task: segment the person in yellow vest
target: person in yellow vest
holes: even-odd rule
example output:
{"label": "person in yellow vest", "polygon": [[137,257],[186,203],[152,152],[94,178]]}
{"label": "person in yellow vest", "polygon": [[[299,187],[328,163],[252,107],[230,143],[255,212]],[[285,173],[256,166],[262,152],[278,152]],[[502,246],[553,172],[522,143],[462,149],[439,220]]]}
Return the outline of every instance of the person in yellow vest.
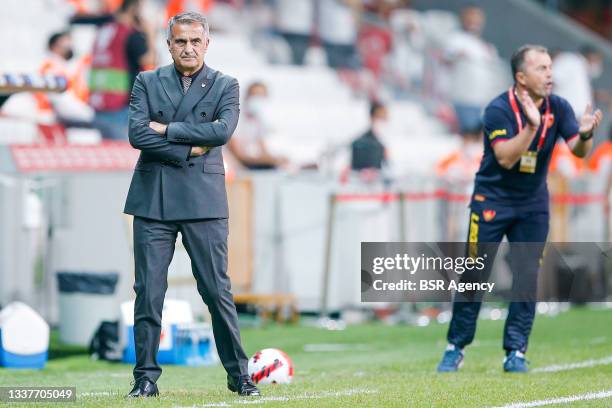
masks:
{"label": "person in yellow vest", "polygon": [[549,167],[549,172],[559,174],[567,178],[574,178],[587,169],[586,163],[582,158],[576,157],[565,143],[557,142],[553,150]]}
{"label": "person in yellow vest", "polygon": [[591,171],[595,173],[612,175],[612,126],[609,131],[608,138],[607,140],[599,144],[593,153],[589,161],[589,167]]}
{"label": "person in yellow vest", "polygon": [[479,168],[483,154],[482,133],[471,132],[462,137],[463,142],[461,146],[444,157],[436,164],[436,174],[441,177],[464,180],[472,180]]}
{"label": "person in yellow vest", "polygon": [[612,205],[612,127],[610,127],[607,140],[599,144],[593,153],[589,161],[589,168],[595,177],[599,178],[601,191],[605,197],[604,207],[607,220],[607,229],[606,236],[608,240],[612,240],[612,218],[610,217]]}
{"label": "person in yellow vest", "polygon": [[45,123],[58,123],[66,127],[91,127],[94,113],[91,107],[87,105],[88,91],[85,80],[84,72],[87,67],[88,56],[71,65],[74,55],[71,36],[68,31],[53,33],[48,39],[48,54],[38,70],[41,75],[64,76],[67,81],[67,90],[59,94],[36,93],[34,96],[37,102],[38,112],[41,122]]}
{"label": "person in yellow vest", "polygon": [[[447,191],[451,194],[469,196],[474,185],[473,180],[480,166],[484,151],[482,131],[478,132],[474,127],[472,132],[467,133],[463,136],[461,145],[438,161],[435,166],[435,171],[443,190]],[[467,228],[461,221],[469,215],[464,202],[442,201],[444,216],[440,218],[442,229],[451,240],[458,240],[467,234]]]}
{"label": "person in yellow vest", "polygon": [[90,0],[67,0],[67,3],[71,5],[75,16],[85,17],[98,16],[115,13],[121,6],[123,0],[101,0],[92,3]]}
{"label": "person in yellow vest", "polygon": [[154,43],[155,39],[155,33],[153,28],[145,22],[142,16],[142,0],[123,0],[113,20],[100,28],[95,41],[92,57],[92,66],[90,74],[90,104],[95,110],[94,126],[101,132],[103,139],[127,140],[128,109],[130,92],[136,76],[139,72],[154,67],[156,60]]}
{"label": "person in yellow vest", "polygon": [[173,16],[183,12],[196,10],[203,13],[208,13],[214,5],[215,1],[213,0],[168,0],[166,4],[166,10],[167,20]]}

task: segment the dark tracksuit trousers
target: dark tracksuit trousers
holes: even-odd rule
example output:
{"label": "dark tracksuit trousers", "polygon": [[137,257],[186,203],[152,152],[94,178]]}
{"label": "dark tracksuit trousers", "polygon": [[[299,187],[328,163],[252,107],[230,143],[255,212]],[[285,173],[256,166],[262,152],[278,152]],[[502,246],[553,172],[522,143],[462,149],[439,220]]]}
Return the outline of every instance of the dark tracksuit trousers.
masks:
{"label": "dark tracksuit trousers", "polygon": [[[486,254],[486,270],[478,277],[463,274],[461,281],[487,280],[500,243],[505,235],[510,243],[510,266],[513,276],[513,280],[510,306],[504,329],[503,347],[507,354],[513,350],[526,351],[535,313],[535,300],[537,288],[537,274],[549,227],[549,210],[533,210],[533,208],[501,205],[490,202],[481,202],[473,200],[470,206],[470,223],[468,237],[468,252],[477,251],[479,256]],[[476,329],[476,323],[481,305],[481,297],[467,292],[456,294],[453,303],[453,313],[447,336],[448,342],[462,349],[473,341]]]}

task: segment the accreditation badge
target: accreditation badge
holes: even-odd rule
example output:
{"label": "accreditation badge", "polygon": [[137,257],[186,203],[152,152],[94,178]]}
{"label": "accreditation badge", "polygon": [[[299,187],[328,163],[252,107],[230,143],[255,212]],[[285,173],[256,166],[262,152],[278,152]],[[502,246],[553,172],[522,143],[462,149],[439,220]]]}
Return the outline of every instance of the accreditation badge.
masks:
{"label": "accreditation badge", "polygon": [[534,174],[536,170],[537,156],[537,151],[528,151],[523,153],[521,157],[519,172]]}

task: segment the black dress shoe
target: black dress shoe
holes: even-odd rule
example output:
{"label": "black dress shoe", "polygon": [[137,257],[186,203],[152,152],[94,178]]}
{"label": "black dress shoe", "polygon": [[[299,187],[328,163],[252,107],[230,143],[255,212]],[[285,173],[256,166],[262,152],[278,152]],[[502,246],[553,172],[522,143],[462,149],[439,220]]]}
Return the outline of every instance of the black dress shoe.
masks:
{"label": "black dress shoe", "polygon": [[128,397],[154,397],[159,395],[158,389],[155,383],[151,381],[147,378],[143,378],[136,382],[135,386],[132,390],[128,395]]}
{"label": "black dress shoe", "polygon": [[259,389],[255,386],[248,375],[243,375],[238,377],[232,377],[228,376],[228,389],[233,392],[235,392],[243,396],[261,396]]}

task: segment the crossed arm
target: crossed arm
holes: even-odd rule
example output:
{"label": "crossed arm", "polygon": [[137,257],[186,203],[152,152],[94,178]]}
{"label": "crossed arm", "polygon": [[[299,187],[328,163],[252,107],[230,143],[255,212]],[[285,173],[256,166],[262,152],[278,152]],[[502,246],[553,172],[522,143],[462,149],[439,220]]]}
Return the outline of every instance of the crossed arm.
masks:
{"label": "crossed arm", "polygon": [[226,87],[221,97],[217,118],[214,122],[204,123],[172,122],[167,125],[151,121],[148,107],[146,89],[143,83],[141,73],[136,78],[132,92],[130,102],[129,140],[133,147],[164,160],[169,160],[173,162],[182,162],[191,157],[202,155],[211,147],[221,146],[227,143],[237,126],[239,110],[239,86],[237,80],[233,79]]}

